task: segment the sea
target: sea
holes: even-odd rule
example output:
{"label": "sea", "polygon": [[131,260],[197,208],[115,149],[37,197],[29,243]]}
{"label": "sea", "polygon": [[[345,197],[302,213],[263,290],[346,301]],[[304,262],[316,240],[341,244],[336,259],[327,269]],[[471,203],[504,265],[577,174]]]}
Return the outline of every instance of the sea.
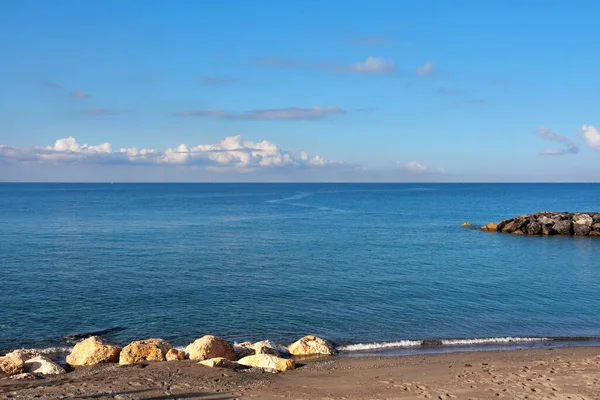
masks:
{"label": "sea", "polygon": [[[120,345],[157,336],[181,347],[208,333],[235,342],[265,340],[286,345],[309,333],[333,342],[341,355],[391,355],[436,352],[570,345],[598,345],[600,341],[600,239],[587,237],[534,237],[485,232],[475,228],[490,222],[539,211],[600,211],[600,184],[356,184],[352,183],[52,184],[0,184],[0,353],[23,347],[65,352],[81,338],[96,333]],[[461,226],[468,221],[474,228]]]}

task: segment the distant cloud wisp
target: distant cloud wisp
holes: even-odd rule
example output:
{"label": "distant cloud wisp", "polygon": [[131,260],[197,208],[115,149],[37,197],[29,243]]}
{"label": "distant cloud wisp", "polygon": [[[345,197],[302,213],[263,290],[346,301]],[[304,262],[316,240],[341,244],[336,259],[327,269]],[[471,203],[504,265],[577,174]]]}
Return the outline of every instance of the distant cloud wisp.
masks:
{"label": "distant cloud wisp", "polygon": [[209,86],[221,86],[238,82],[238,79],[230,76],[204,76],[200,78],[200,82],[204,85]]}
{"label": "distant cloud wisp", "polygon": [[390,60],[386,60],[380,57],[369,57],[363,62],[358,62],[351,65],[347,70],[351,73],[361,74],[384,75],[390,75],[394,73],[396,68],[394,62]]}
{"label": "distant cloud wisp", "polygon": [[401,162],[403,161],[396,161],[396,166],[402,170],[409,173],[414,174],[444,174],[444,169],[440,168],[431,168],[421,164],[415,161]]}
{"label": "distant cloud wisp", "polygon": [[87,93],[80,90],[76,90],[71,93],[71,97],[79,99],[85,99],[91,97],[90,94]]}
{"label": "distant cloud wisp", "polygon": [[192,147],[182,144],[174,148],[168,148],[162,151],[150,148],[115,148],[109,143],[95,145],[79,144],[73,136],[57,140],[53,146],[39,147],[22,147],[0,146],[0,160],[19,163],[53,164],[78,163],[112,165],[184,165],[218,171],[227,171],[250,172],[258,170],[281,168],[303,168],[348,167],[347,164],[328,160],[319,155],[311,156],[304,152],[297,156],[268,141],[256,142],[244,141],[240,135],[228,137],[215,144],[202,144]]}
{"label": "distant cloud wisp", "polygon": [[346,65],[324,62],[313,62],[302,59],[289,59],[269,57],[256,59],[255,62],[262,65],[280,68],[305,69],[326,70],[334,73],[343,74],[381,75],[393,75],[396,70],[395,63],[391,60],[384,59],[383,57],[376,57],[370,56],[364,61],[356,62],[350,65]]}
{"label": "distant cloud wisp", "polygon": [[113,110],[104,108],[93,108],[91,109],[87,109],[81,110],[81,113],[86,115],[97,116],[102,116],[114,114],[117,113]]}
{"label": "distant cloud wisp", "polygon": [[370,35],[371,36],[367,36],[352,40],[348,41],[348,44],[352,46],[372,46],[383,45],[387,44],[387,40],[383,37],[382,36]]}
{"label": "distant cloud wisp", "polygon": [[416,68],[416,74],[419,76],[427,76],[431,74],[434,70],[434,64],[432,61],[428,61],[423,65]]}
{"label": "distant cloud wisp", "polygon": [[252,110],[242,113],[231,113],[220,110],[208,110],[181,112],[176,115],[182,117],[216,118],[221,119],[259,120],[311,120],[324,118],[329,115],[342,114],[346,113],[342,109],[336,106],[315,106],[311,108],[292,107],[277,109],[262,109]]}
{"label": "distant cloud wisp", "polygon": [[563,135],[556,133],[545,126],[541,126],[538,130],[538,135],[540,138],[545,140],[563,143],[565,144],[566,148],[558,149],[548,149],[543,151],[538,154],[542,155],[558,155],[575,154],[579,153],[579,145],[574,141],[570,139]]}

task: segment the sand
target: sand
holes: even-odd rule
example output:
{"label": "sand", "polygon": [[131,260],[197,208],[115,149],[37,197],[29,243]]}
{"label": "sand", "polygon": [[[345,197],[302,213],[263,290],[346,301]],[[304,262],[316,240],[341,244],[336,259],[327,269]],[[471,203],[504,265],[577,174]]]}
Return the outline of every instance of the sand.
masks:
{"label": "sand", "polygon": [[240,372],[203,367],[192,361],[161,362],[122,367],[111,365],[81,368],[62,376],[32,381],[17,381],[10,379],[0,379],[0,398],[83,399],[194,399],[217,400],[249,398],[262,399],[417,399],[600,399],[600,347],[574,347],[568,348],[420,355],[415,356],[352,358],[336,357],[307,361],[296,370],[278,374],[255,371]]}

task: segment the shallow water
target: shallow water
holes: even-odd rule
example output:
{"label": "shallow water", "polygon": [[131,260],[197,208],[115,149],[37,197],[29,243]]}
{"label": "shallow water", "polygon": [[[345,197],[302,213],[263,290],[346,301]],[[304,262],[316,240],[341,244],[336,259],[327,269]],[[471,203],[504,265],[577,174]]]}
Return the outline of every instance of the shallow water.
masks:
{"label": "shallow water", "polygon": [[0,184],[0,351],[21,347],[43,348],[70,344],[60,338],[74,333],[120,327],[105,337],[123,344],[136,338],[161,337],[181,346],[208,332],[234,341],[267,339],[286,344],[307,333],[322,335],[342,347],[350,344],[448,338],[549,338],[569,336],[600,337],[600,240],[591,238],[529,237],[488,233],[461,227],[464,220],[479,224],[542,210],[569,211],[600,211],[600,184],[11,184]]}

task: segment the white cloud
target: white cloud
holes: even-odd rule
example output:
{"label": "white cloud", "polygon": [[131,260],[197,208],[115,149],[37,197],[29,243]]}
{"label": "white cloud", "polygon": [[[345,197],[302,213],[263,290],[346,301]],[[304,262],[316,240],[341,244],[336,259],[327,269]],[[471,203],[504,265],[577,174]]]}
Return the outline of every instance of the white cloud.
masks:
{"label": "white cloud", "polygon": [[426,76],[432,73],[434,68],[434,64],[432,61],[428,61],[423,65],[416,68],[416,71],[417,75],[422,76]]}
{"label": "white cloud", "polygon": [[21,163],[44,163],[61,164],[68,163],[150,165],[187,165],[199,167],[205,167],[211,170],[234,171],[249,171],[279,168],[305,168],[331,166],[345,167],[349,165],[328,160],[318,155],[310,156],[303,151],[298,158],[290,152],[282,150],[275,144],[268,141],[257,142],[245,141],[239,135],[226,138],[215,144],[200,144],[192,147],[182,144],[174,148],[168,148],[163,151],[149,148],[124,148],[114,149],[110,142],[97,145],[79,144],[73,136],[57,140],[53,146],[39,147],[20,147],[0,146],[0,160]]}
{"label": "white cloud", "polygon": [[583,125],[581,129],[579,134],[585,141],[588,146],[596,151],[600,151],[600,131],[592,125]]}
{"label": "white cloud", "polygon": [[396,166],[405,171],[412,173],[412,174],[437,173],[437,174],[444,173],[444,170],[441,168],[430,168],[415,161],[411,161],[407,162],[397,161]]}
{"label": "white cloud", "polygon": [[363,62],[359,62],[352,64],[349,68],[350,73],[363,74],[379,74],[381,75],[394,73],[395,69],[395,65],[393,61],[389,60],[386,60],[381,57],[369,57]]}

